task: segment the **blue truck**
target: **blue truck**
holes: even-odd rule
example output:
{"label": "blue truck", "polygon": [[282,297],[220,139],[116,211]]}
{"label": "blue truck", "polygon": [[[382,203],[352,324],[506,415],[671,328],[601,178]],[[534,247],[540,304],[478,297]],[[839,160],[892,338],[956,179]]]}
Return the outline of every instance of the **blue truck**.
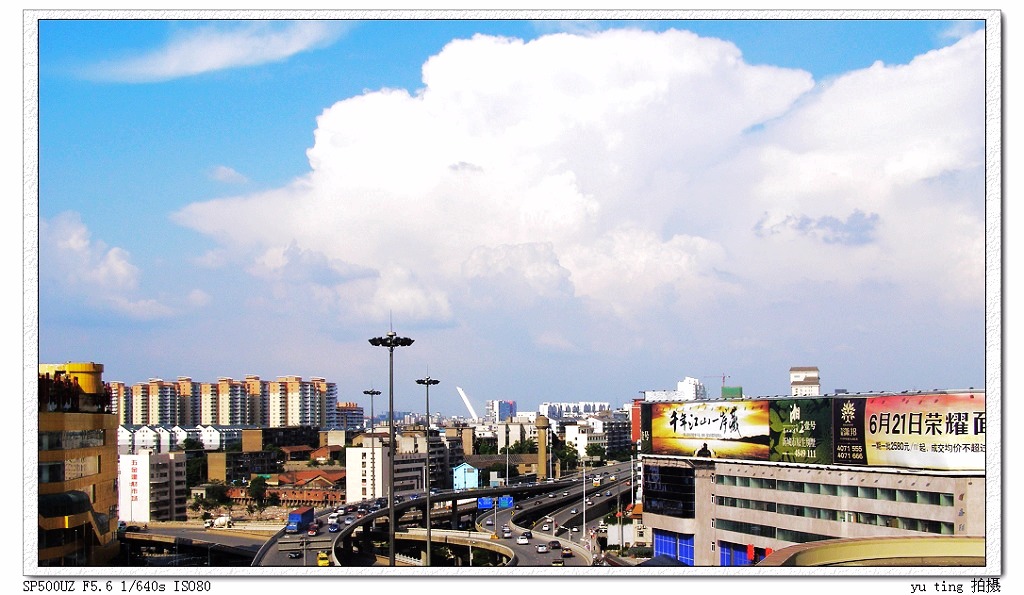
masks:
{"label": "blue truck", "polygon": [[285,530],[286,533],[297,533],[307,531],[310,524],[315,521],[315,513],[313,508],[308,506],[295,509],[289,513],[287,523]]}

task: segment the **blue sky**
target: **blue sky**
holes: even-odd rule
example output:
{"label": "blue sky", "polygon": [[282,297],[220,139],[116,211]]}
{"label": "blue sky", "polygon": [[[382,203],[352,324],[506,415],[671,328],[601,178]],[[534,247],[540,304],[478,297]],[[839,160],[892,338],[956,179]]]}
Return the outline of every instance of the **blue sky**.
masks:
{"label": "blue sky", "polygon": [[338,383],[341,399],[363,401],[363,389],[387,387],[387,353],[366,343],[392,325],[417,343],[396,353],[396,407],[421,410],[422,390],[412,380],[428,374],[443,381],[431,396],[432,409],[464,415],[456,384],[476,400],[511,399],[527,410],[544,401],[598,400],[621,404],[642,390],[671,388],[686,375],[702,378],[716,395],[722,376],[755,396],[786,393],[790,365],[817,365],[827,391],[962,388],[985,384],[984,38],[982,21],[708,20],[704,21],[42,21],[39,28],[39,360],[104,362],[106,379],[132,383],[155,377],[323,376]]}

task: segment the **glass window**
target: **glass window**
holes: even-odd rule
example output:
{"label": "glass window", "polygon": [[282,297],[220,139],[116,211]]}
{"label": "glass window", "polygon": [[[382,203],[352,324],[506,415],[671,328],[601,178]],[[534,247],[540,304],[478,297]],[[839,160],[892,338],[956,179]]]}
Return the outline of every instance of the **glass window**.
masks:
{"label": "glass window", "polygon": [[858,487],[858,498],[877,499],[877,489],[873,487]]}

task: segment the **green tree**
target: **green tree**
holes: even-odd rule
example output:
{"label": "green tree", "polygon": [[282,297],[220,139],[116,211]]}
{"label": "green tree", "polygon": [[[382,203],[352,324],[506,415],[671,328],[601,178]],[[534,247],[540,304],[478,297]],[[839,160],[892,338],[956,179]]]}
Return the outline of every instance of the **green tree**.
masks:
{"label": "green tree", "polygon": [[496,443],[492,441],[487,441],[479,440],[474,443],[474,453],[481,455],[486,455],[499,454]]}
{"label": "green tree", "polygon": [[206,488],[206,498],[216,506],[227,506],[233,503],[228,494],[228,486],[219,481],[213,481]]}
{"label": "green tree", "polygon": [[606,456],[607,451],[605,446],[597,444],[588,444],[585,450],[588,457],[596,457],[603,460]]}
{"label": "green tree", "polygon": [[207,460],[205,454],[204,455],[186,460],[186,487],[189,488],[200,485],[207,480]]}
{"label": "green tree", "polygon": [[191,438],[187,438],[178,445],[181,450],[200,450],[204,448],[203,444],[197,440]]}

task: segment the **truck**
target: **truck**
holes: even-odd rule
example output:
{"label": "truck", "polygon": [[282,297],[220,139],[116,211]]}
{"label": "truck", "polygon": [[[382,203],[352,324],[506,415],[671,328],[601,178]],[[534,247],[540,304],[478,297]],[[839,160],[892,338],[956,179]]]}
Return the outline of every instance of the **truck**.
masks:
{"label": "truck", "polygon": [[285,531],[287,533],[299,533],[308,530],[309,525],[315,521],[315,513],[313,507],[299,507],[289,513]]}
{"label": "truck", "polygon": [[204,523],[204,528],[228,528],[233,526],[233,520],[230,515],[223,515],[213,519],[207,519]]}

